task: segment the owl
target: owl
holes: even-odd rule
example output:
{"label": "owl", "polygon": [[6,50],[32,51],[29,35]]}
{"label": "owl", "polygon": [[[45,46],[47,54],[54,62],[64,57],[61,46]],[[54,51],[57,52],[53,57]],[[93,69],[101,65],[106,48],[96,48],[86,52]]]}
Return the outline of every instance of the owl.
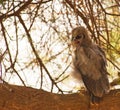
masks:
{"label": "owl", "polygon": [[90,96],[90,99],[92,103],[99,103],[102,98],[105,94],[109,92],[110,89],[108,77],[108,73],[106,67],[107,63],[106,62],[106,57],[104,52],[99,46],[92,42],[86,29],[86,28],[82,27],[76,27],[76,28],[72,30],[72,40],[71,42],[74,49],[73,53],[74,55],[73,60],[74,70],[75,68],[77,72],[78,71],[81,76],[83,82]]}

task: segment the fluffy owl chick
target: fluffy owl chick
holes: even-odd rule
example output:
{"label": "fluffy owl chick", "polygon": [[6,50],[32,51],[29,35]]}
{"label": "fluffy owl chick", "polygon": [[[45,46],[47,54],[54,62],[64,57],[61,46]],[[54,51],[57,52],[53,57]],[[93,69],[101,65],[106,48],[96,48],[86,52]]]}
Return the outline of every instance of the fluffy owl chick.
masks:
{"label": "fluffy owl chick", "polygon": [[107,78],[108,73],[106,69],[106,59],[105,54],[101,48],[97,45],[92,42],[88,34],[87,30],[83,27],[78,27],[74,29],[73,28],[72,35],[72,44],[75,49],[74,52],[73,62],[74,68],[78,71],[81,76],[84,83],[90,95],[90,100],[91,98],[92,103],[99,103],[100,100],[104,95],[105,94],[109,92],[109,85],[108,76]]}

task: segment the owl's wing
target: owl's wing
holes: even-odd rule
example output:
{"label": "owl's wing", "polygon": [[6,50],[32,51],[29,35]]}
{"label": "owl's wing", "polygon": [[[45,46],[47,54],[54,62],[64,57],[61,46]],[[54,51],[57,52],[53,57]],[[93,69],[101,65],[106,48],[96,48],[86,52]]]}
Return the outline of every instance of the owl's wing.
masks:
{"label": "owl's wing", "polygon": [[107,92],[108,92],[109,88],[109,82],[107,77],[106,62],[105,54],[104,53],[101,49],[101,48],[96,45],[91,46],[93,47],[88,48],[84,48],[85,55],[86,55],[88,59],[86,60],[87,62],[85,65],[84,63],[80,66],[79,70],[81,74],[83,81],[86,87],[94,96],[101,97]]}

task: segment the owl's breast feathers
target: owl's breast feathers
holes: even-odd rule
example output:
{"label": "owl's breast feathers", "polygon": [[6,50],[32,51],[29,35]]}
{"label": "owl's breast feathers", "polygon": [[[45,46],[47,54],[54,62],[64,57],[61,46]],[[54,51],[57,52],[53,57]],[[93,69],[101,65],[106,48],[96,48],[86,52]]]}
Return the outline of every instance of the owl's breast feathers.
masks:
{"label": "owl's breast feathers", "polygon": [[80,46],[79,45],[76,49],[74,53],[75,53],[75,56],[73,62],[74,60],[74,64],[76,68],[80,73],[82,77],[84,83],[88,90],[92,92],[95,96],[102,97],[104,93],[108,92],[109,88],[109,84],[107,76],[106,64],[106,60],[104,52],[101,49],[101,48],[94,44],[92,44],[88,47]]}

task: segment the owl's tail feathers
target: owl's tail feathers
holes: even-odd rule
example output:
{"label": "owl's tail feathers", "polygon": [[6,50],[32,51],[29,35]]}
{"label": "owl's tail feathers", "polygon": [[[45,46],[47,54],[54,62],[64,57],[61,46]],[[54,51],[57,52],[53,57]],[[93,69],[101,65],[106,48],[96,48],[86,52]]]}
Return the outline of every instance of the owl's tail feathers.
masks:
{"label": "owl's tail feathers", "polygon": [[90,94],[90,102],[93,104],[99,104],[102,99],[102,97],[98,97],[93,95],[94,94]]}

